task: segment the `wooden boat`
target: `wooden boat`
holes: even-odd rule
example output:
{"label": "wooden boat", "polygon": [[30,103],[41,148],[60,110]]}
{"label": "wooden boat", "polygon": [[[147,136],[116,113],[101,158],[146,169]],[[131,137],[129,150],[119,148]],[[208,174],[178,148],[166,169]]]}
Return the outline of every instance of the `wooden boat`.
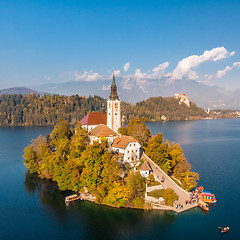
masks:
{"label": "wooden boat", "polygon": [[215,195],[209,192],[205,191],[203,193],[202,191],[199,195],[199,200],[201,200],[207,203],[216,203],[217,201]]}
{"label": "wooden boat", "polygon": [[202,210],[203,208],[203,210],[208,212],[209,211],[208,204],[201,200],[199,200],[198,205]]}
{"label": "wooden boat", "polygon": [[65,197],[65,203],[67,204],[71,202],[76,201],[81,199],[80,195],[75,194]]}
{"label": "wooden boat", "polygon": [[218,227],[221,228],[221,233],[225,233],[229,232],[230,228],[231,227]]}

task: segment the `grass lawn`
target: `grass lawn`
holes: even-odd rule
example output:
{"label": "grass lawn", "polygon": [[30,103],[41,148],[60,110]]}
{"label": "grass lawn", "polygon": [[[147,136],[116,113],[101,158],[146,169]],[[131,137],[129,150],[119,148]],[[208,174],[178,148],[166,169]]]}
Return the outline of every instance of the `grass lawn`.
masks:
{"label": "grass lawn", "polygon": [[148,193],[148,197],[149,196],[157,198],[163,197],[165,201],[165,204],[169,206],[173,206],[173,201],[177,200],[178,198],[178,197],[175,192],[171,189],[159,189],[161,190],[156,190]]}
{"label": "grass lawn", "polygon": [[148,184],[148,187],[157,186],[157,185],[161,185],[161,183],[157,181],[155,181],[153,182]]}
{"label": "grass lawn", "polygon": [[157,198],[163,197],[165,190],[163,189],[159,189],[161,190],[156,190],[149,192],[148,191],[148,196],[154,197]]}

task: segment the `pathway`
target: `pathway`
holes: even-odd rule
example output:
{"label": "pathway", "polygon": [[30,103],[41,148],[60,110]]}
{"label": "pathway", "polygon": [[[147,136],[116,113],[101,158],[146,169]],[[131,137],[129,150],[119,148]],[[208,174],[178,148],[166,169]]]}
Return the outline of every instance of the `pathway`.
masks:
{"label": "pathway", "polygon": [[190,198],[190,193],[186,191],[179,186],[159,167],[144,153],[143,154],[142,158],[146,160],[147,160],[153,171],[153,175],[156,176],[158,176],[158,179],[161,180],[163,176],[165,179],[165,180],[163,184],[164,187],[172,189],[178,196],[178,200],[174,202],[174,206],[177,204],[179,204],[183,205],[183,208],[181,209],[176,209],[175,207],[171,207],[169,209],[174,211],[178,213],[182,212],[195,207],[199,205],[196,202],[191,204],[186,204],[187,199],[189,202]]}

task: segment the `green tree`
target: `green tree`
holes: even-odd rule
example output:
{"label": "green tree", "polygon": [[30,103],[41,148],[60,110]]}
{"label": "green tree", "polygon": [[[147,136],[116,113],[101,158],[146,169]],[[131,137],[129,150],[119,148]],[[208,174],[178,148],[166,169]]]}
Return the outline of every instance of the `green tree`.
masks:
{"label": "green tree", "polygon": [[71,135],[71,132],[67,121],[62,119],[56,124],[53,130],[50,135],[51,139],[52,139],[51,143],[54,147],[58,145],[59,145],[59,141],[64,138],[70,139]]}
{"label": "green tree", "polygon": [[171,159],[169,155],[168,142],[166,143],[164,143],[163,134],[158,133],[158,134],[151,138],[149,141],[148,146],[144,149],[146,150],[145,152],[147,156],[148,156],[159,166],[167,173],[169,174],[171,171]]}
{"label": "green tree", "polygon": [[188,170],[187,171],[182,173],[182,180],[183,186],[186,190],[190,191],[193,188],[197,186],[197,182],[199,179],[199,174],[194,172],[192,172]]}
{"label": "green tree", "polygon": [[33,150],[33,146],[30,145],[28,146],[24,149],[24,153],[23,158],[24,156],[24,162],[25,166],[29,169],[30,173],[37,173],[38,169],[37,158],[36,152]]}
{"label": "green tree", "polygon": [[127,184],[131,192],[131,196],[130,201],[138,197],[144,197],[144,195],[146,187],[145,178],[142,177],[138,171],[136,172],[132,172],[128,175],[127,180]]}
{"label": "green tree", "polygon": [[165,201],[165,204],[171,206],[173,206],[173,202],[178,199],[178,197],[175,192],[171,189],[166,189],[165,191],[164,189],[163,197]]}
{"label": "green tree", "polygon": [[[148,140],[149,140],[151,136],[151,132],[150,131],[145,124],[145,120],[143,117],[141,120],[138,118],[137,118],[130,120],[130,121],[126,129],[127,131],[127,135],[134,137],[140,144],[140,145],[144,147],[147,146]],[[123,130],[124,132],[124,129]]]}
{"label": "green tree", "polygon": [[83,128],[82,127],[81,123],[78,123],[75,129],[75,133],[71,139],[70,152],[71,157],[77,158],[81,156],[82,152],[86,149],[86,147],[89,142],[88,138],[88,134],[86,130]]}

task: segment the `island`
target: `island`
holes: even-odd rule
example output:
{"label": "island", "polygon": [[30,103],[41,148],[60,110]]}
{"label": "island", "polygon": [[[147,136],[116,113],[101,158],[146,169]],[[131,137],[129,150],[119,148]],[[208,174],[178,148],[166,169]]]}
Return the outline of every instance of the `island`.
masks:
{"label": "island", "polygon": [[[58,122],[50,134],[45,137],[41,135],[25,148],[24,158],[24,162],[30,173],[37,174],[41,178],[51,179],[56,182],[61,191],[69,190],[80,195],[81,199],[85,199],[99,204],[103,204],[114,207],[121,207],[145,209],[158,209],[171,210],[176,212],[180,212],[188,209],[197,206],[197,201],[191,201],[192,197],[189,191],[196,186],[199,175],[191,170],[191,166],[187,161],[180,146],[176,143],[165,140],[162,133],[153,136],[145,124],[145,118],[135,118],[131,119],[126,127],[123,127],[121,121],[121,102],[117,94],[117,87],[115,81],[115,77],[113,74],[113,82],[111,86],[111,92],[107,104],[107,113],[95,112],[90,112],[79,122],[74,126],[70,126],[68,121],[63,119]],[[185,205],[188,200],[191,204]]]}

